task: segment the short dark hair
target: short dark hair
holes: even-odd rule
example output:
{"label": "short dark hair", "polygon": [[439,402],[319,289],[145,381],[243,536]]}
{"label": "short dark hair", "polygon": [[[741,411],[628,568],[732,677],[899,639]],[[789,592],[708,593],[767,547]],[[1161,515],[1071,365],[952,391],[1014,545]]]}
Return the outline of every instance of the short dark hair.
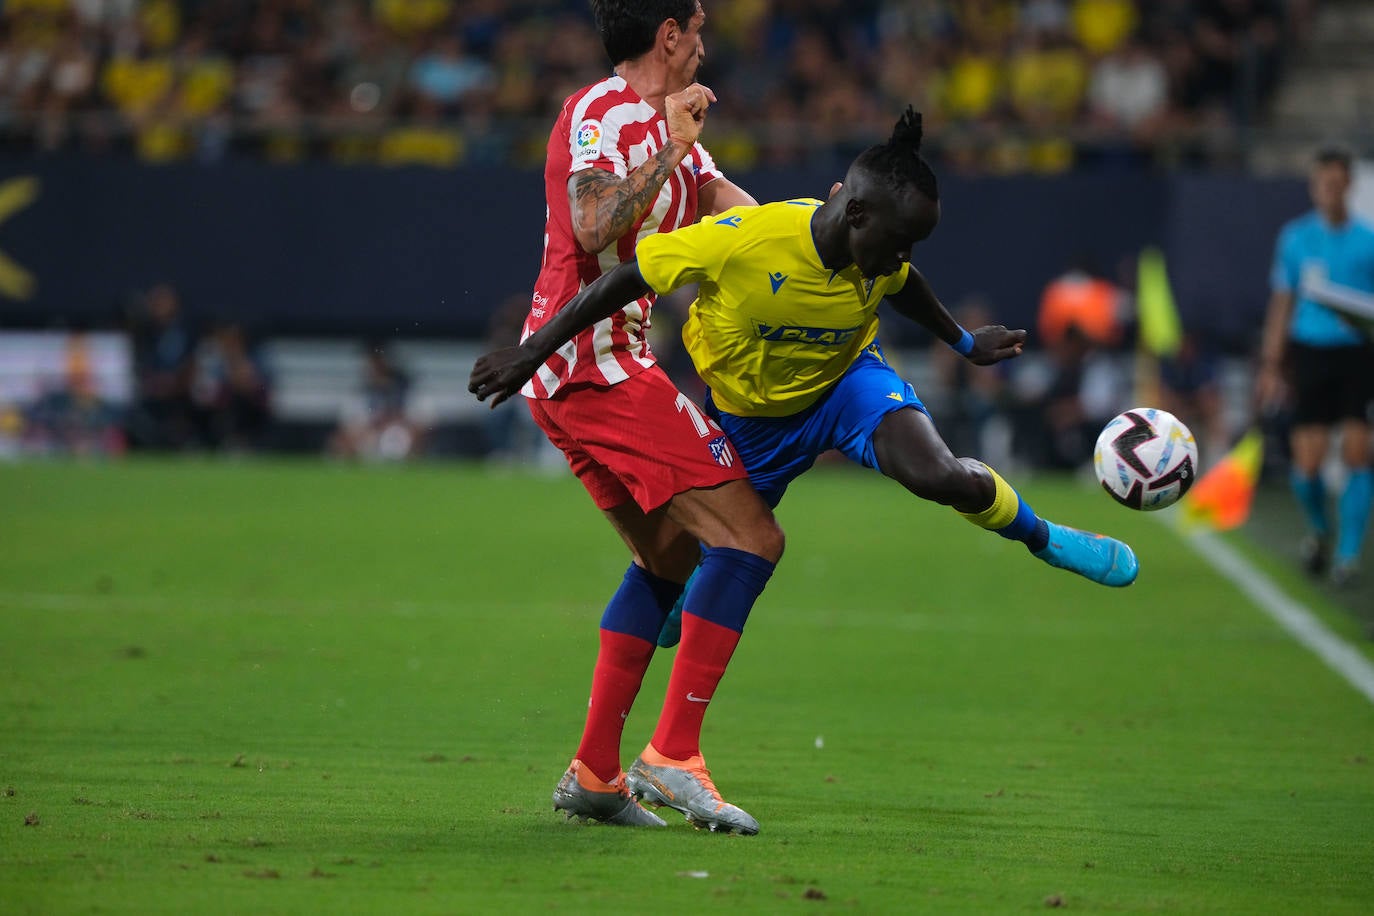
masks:
{"label": "short dark hair", "polygon": [[1336,146],[1327,146],[1320,149],[1315,156],[1315,163],[1320,166],[1335,165],[1341,165],[1348,174],[1352,170],[1353,157],[1350,151],[1342,147]]}
{"label": "short dark hair", "polygon": [[684,31],[697,9],[697,0],[591,0],[591,7],[603,45],[612,65],[639,57],[651,49],[659,26],[667,19],[673,18]]}
{"label": "short dark hair", "polygon": [[890,139],[885,143],[869,147],[857,157],[854,164],[887,183],[894,190],[904,187],[912,187],[934,203],[939,201],[938,183],[929,165],[919,153],[923,135],[922,115],[909,106],[895,125]]}

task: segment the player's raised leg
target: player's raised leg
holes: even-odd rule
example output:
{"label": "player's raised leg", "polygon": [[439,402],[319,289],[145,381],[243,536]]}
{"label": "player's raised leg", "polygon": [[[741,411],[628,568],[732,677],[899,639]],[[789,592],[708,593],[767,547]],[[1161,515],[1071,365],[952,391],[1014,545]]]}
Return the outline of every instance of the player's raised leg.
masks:
{"label": "player's raised leg", "polygon": [[1130,585],[1139,573],[1136,557],[1127,545],[1113,538],[1052,523],[1040,517],[996,471],[974,458],[955,458],[940,437],[928,415],[913,407],[887,413],[872,438],[879,469],[920,497],[950,506],[974,524],[1025,544],[1033,555],[1052,566],[1074,572],[1100,584],[1116,587]]}
{"label": "player's raised leg", "polygon": [[752,606],[765,586],[783,550],[783,535],[765,504],[748,484],[740,480],[711,489],[694,490],[675,496],[669,507],[670,515],[707,545],[684,599],[682,633],[658,725],[649,744],[627,772],[629,791],[653,805],[674,807],[698,828],[755,835],[759,828],[756,818],[722,798],[705,766],[700,747],[702,722],[741,636]]}

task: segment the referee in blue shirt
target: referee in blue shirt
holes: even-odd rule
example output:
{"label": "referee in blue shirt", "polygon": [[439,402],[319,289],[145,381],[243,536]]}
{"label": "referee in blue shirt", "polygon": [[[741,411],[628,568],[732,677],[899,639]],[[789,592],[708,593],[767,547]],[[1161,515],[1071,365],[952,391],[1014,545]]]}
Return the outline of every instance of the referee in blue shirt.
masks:
{"label": "referee in blue shirt", "polygon": [[[1374,398],[1374,347],[1349,312],[1374,305],[1374,227],[1352,216],[1346,203],[1352,177],[1350,154],[1332,148],[1318,153],[1309,179],[1314,210],[1285,224],[1278,237],[1271,277],[1272,294],[1264,327],[1257,391],[1261,404],[1276,405],[1291,385],[1293,409],[1291,486],[1310,527],[1301,547],[1305,566],[1315,576],[1329,571],[1334,583],[1344,585],[1353,577],[1374,500],[1374,475],[1371,471],[1369,404]],[[1348,472],[1345,487],[1339,496],[1336,524],[1332,525],[1321,470],[1336,431],[1340,431],[1341,458]]]}

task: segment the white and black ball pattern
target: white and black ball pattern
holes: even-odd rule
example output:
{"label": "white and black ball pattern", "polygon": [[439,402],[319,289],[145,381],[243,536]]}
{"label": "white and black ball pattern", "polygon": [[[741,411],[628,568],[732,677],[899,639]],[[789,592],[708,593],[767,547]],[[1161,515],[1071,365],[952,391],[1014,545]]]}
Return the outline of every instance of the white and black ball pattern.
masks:
{"label": "white and black ball pattern", "polygon": [[1168,412],[1154,408],[1140,407],[1125,411],[1112,419],[1104,428],[1097,439],[1094,456],[1096,474],[1104,489],[1118,502],[1132,509],[1152,511],[1173,505],[1189,490],[1197,474],[1199,459],[1196,442],[1188,427]]}

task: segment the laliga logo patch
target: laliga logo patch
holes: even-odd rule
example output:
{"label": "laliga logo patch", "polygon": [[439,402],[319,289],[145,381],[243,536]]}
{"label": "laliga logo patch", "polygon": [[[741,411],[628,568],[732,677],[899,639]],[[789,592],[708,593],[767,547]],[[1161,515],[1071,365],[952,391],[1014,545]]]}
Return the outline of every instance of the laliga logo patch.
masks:
{"label": "laliga logo patch", "polygon": [[575,135],[576,153],[577,158],[587,158],[599,155],[601,147],[602,131],[599,122],[592,120],[587,120],[580,125]]}

